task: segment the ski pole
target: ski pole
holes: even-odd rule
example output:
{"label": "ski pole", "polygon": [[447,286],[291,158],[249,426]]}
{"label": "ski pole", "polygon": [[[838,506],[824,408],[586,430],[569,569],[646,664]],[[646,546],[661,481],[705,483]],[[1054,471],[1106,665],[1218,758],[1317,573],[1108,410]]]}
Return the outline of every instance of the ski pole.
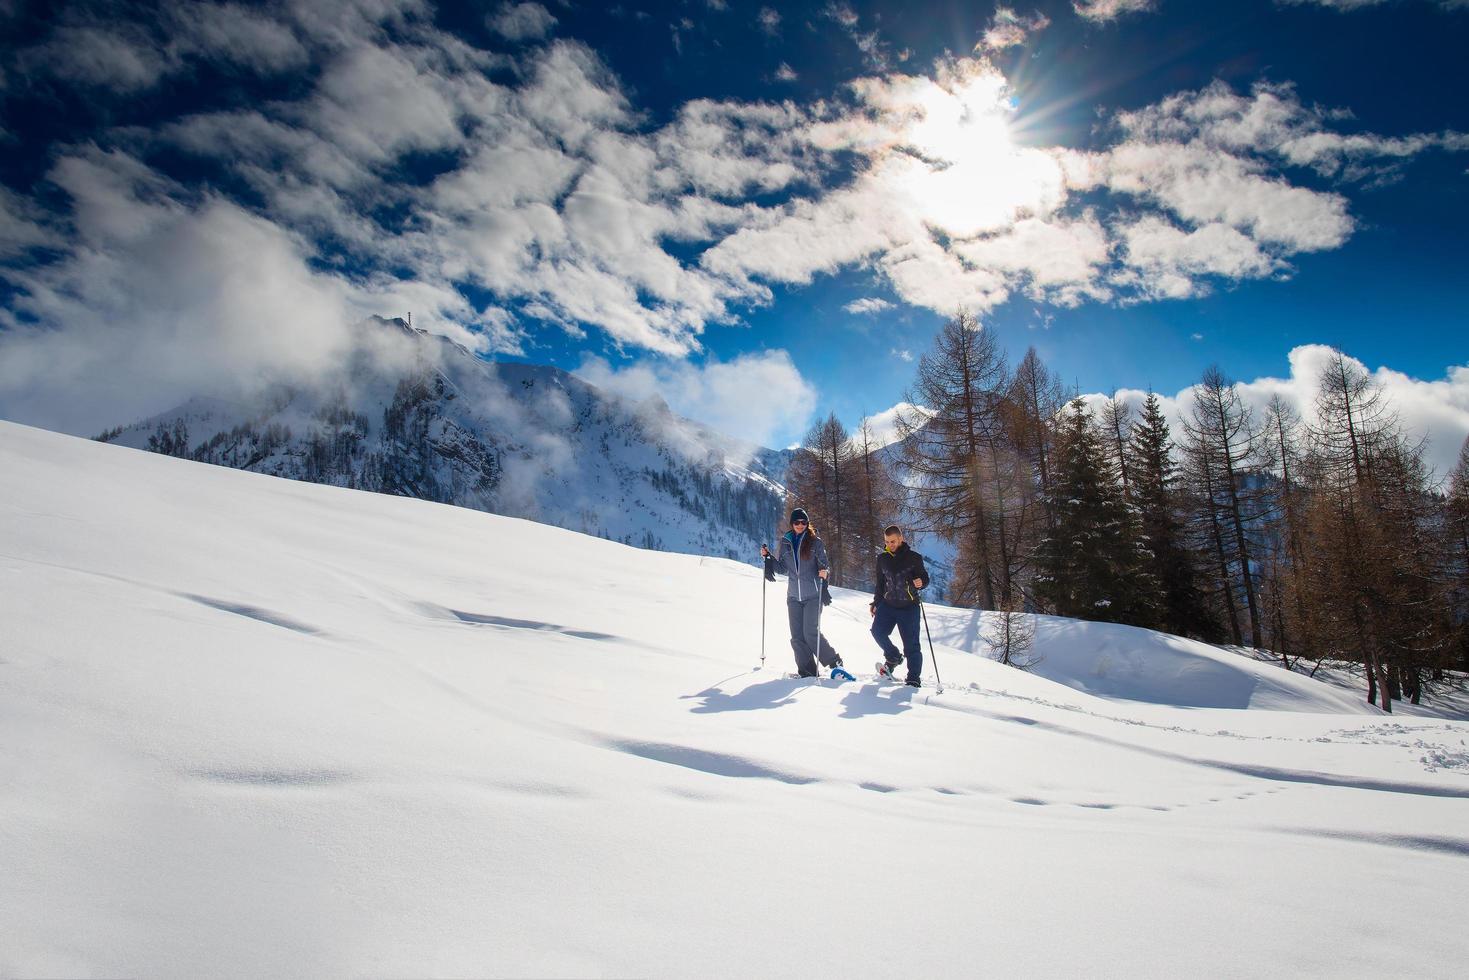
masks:
{"label": "ski pole", "polygon": [[938,668],[926,615],[925,603],[919,598],[919,605],[930,650],[930,659],[933,664],[937,688],[937,693],[942,693],[942,683]]}
{"label": "ski pole", "polygon": [[762,591],[761,616],[761,636],[760,640],[761,652],[761,669],[763,669],[765,662],[766,609],[766,581],[764,568],[763,565],[760,575]]}
{"label": "ski pole", "polygon": [[817,618],[816,643],[814,653],[818,666],[818,672],[830,668],[821,660],[822,646],[821,621],[823,612],[824,588],[824,580],[820,577],[818,569],[816,601],[817,605]]}

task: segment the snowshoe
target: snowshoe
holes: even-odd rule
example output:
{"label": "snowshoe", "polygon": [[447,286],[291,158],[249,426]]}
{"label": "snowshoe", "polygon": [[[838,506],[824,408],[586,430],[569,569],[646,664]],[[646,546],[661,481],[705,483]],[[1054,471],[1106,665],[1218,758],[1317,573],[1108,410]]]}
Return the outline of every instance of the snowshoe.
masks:
{"label": "snowshoe", "polygon": [[896,680],[894,672],[902,663],[902,661],[895,662],[881,661],[876,664],[876,671],[880,679]]}
{"label": "snowshoe", "polygon": [[855,681],[855,676],[839,665],[832,668],[830,673],[831,679],[838,680]]}

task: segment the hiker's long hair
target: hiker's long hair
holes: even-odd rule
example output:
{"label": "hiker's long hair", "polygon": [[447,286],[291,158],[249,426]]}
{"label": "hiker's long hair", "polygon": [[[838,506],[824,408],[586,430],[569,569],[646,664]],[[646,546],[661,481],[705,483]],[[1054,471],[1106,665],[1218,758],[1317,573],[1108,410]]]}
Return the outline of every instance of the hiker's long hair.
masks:
{"label": "hiker's long hair", "polygon": [[814,526],[808,523],[806,536],[803,538],[800,549],[800,559],[805,560],[810,558],[814,549],[814,541],[818,539],[818,535]]}

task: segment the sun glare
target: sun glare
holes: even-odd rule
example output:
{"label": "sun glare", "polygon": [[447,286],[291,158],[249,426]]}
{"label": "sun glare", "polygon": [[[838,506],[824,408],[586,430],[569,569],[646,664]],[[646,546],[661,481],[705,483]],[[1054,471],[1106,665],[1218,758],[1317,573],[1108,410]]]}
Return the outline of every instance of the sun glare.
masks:
{"label": "sun glare", "polygon": [[1013,110],[1005,78],[987,64],[970,62],[912,93],[910,119],[901,142],[905,151],[889,161],[884,174],[920,221],[955,238],[968,238],[1001,230],[1026,213],[1045,213],[1059,204],[1062,196],[1062,174],[1055,160],[1042,150],[1017,146],[1009,129]]}

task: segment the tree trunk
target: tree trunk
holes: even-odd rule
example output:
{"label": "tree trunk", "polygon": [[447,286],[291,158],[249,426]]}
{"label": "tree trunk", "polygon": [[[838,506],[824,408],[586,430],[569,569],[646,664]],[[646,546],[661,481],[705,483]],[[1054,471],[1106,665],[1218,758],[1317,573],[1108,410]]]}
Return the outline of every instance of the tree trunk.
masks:
{"label": "tree trunk", "polygon": [[1385,713],[1392,713],[1392,698],[1388,684],[1388,668],[1381,658],[1377,658],[1378,672],[1378,685],[1381,696],[1381,705]]}

